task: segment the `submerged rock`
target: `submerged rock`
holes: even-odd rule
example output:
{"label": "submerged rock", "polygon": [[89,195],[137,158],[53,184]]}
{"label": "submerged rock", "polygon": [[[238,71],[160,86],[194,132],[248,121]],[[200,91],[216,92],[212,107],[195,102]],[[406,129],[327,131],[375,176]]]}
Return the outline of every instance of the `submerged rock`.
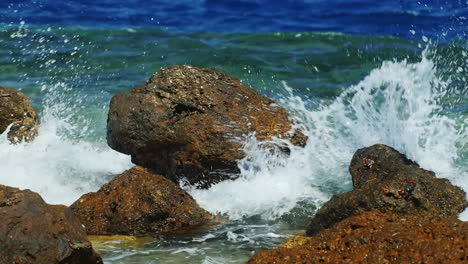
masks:
{"label": "submerged rock", "polygon": [[0,185],[0,263],[31,264],[55,263],[68,264],[93,264],[102,263],[101,259],[94,251],[91,244],[87,239],[85,229],[74,214],[65,206],[59,205],[47,205],[38,194],[28,190],[20,190],[16,188]]}
{"label": "submerged rock", "polygon": [[87,238],[92,242],[93,246],[96,250],[105,250],[111,247],[114,249],[129,250],[129,249],[136,250],[140,250],[144,249],[145,244],[157,241],[157,239],[153,237],[129,236],[116,235],[112,235],[94,236],[92,235]]}
{"label": "submerged rock", "polygon": [[7,135],[10,142],[15,143],[21,143],[23,140],[27,142],[32,141],[37,134],[37,119],[35,110],[32,107],[29,101],[24,94],[13,89],[9,88],[0,87],[0,134],[4,132],[11,125],[12,125]]}
{"label": "submerged rock", "polygon": [[394,213],[401,215],[412,215],[439,219],[458,216],[467,205],[464,191],[458,187],[454,186],[446,179],[436,178],[434,172],[422,169],[414,162],[408,159],[402,154],[390,147],[383,145],[374,145],[370,147],[358,150],[354,155],[349,169],[353,180],[354,190],[346,193],[335,195],[317,211],[307,230],[307,235],[313,235],[323,229],[328,228],[344,219],[368,211],[375,210]]}
{"label": "submerged rock", "polygon": [[191,196],[171,181],[159,175],[153,174],[140,167],[135,167],[117,176],[101,188],[98,192],[85,194],[70,207],[84,224],[89,235],[153,235],[184,232],[201,225],[209,223],[211,215],[199,206]]}
{"label": "submerged rock", "polygon": [[358,216],[351,217],[326,230],[322,231],[313,237],[294,237],[289,239],[281,246],[275,249],[259,252],[252,257],[248,264],[272,263],[279,264],[299,263],[303,264],[314,263],[423,263],[430,264],[435,263],[468,263],[468,222],[463,222],[453,218],[440,220],[422,218],[417,216],[403,216],[396,214],[385,214],[375,211],[371,211]]}
{"label": "submerged rock", "polygon": [[213,68],[198,68],[190,66],[176,66],[163,69],[151,77],[143,88],[133,90],[130,94],[116,94],[111,101],[107,127],[107,139],[109,146],[118,151],[131,155],[134,163],[153,170],[177,182],[184,177],[191,183],[205,187],[222,180],[229,179],[239,172],[237,161],[245,156],[242,149],[244,139],[253,132],[258,140],[269,140],[274,137],[288,139],[295,145],[304,146],[307,138],[299,129],[293,129],[297,124],[284,109],[275,104],[272,100],[262,96],[252,89],[244,85],[237,79]]}

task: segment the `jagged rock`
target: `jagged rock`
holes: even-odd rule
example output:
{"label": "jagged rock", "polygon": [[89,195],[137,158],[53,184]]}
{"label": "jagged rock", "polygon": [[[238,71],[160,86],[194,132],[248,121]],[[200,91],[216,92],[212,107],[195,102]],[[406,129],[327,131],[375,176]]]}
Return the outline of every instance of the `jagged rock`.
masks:
{"label": "jagged rock", "polygon": [[289,239],[281,246],[275,249],[259,252],[252,257],[248,264],[265,264],[269,263],[282,264],[299,263],[303,264],[322,263],[412,263],[426,264],[447,263],[468,263],[468,222],[463,222],[453,218],[447,218],[442,221],[414,216],[403,216],[396,214],[385,214],[374,211],[351,217],[335,225],[331,228],[322,231],[313,237],[293,237]]}
{"label": "jagged rock", "polygon": [[15,143],[21,143],[23,140],[27,142],[32,141],[37,134],[37,119],[35,110],[32,107],[29,101],[24,94],[13,89],[9,88],[0,87],[0,134],[6,131],[9,125],[13,124],[10,129],[7,136],[10,142]]}
{"label": "jagged rock", "polygon": [[366,211],[377,210],[381,212],[390,212],[402,215],[414,215],[431,218],[457,217],[467,205],[464,191],[458,187],[454,186],[446,179],[436,178],[434,172],[422,169],[414,162],[408,159],[402,154],[390,147],[383,145],[374,145],[370,147],[358,150],[353,157],[349,169],[353,180],[354,190],[346,193],[335,195],[317,211],[307,230],[307,235],[313,235],[322,230],[351,216],[358,215]]}
{"label": "jagged rock", "polygon": [[98,192],[85,194],[70,207],[84,224],[89,235],[154,235],[184,232],[201,225],[209,223],[211,215],[199,206],[191,196],[171,181],[159,175],[153,174],[140,167],[135,167],[117,176],[101,188]]}
{"label": "jagged rock", "polygon": [[298,122],[291,120],[287,112],[272,101],[243,84],[237,79],[213,68],[198,68],[190,66],[176,66],[163,69],[151,77],[143,88],[135,89],[131,93],[114,95],[111,102],[107,126],[107,139],[109,146],[118,151],[131,155],[134,163],[150,169],[176,182],[185,177],[190,183],[205,187],[222,180],[229,179],[239,172],[237,161],[245,156],[242,148],[245,137],[253,132],[258,140],[268,140],[274,137],[288,139],[295,145],[304,146],[307,138],[299,129],[292,130]]}
{"label": "jagged rock", "polygon": [[66,206],[58,205],[47,205],[38,194],[28,190],[20,190],[16,188],[0,185],[0,263],[10,264],[40,264],[49,263],[72,264],[95,264],[102,263],[101,259],[94,251],[91,244],[87,239],[85,229],[79,221]]}

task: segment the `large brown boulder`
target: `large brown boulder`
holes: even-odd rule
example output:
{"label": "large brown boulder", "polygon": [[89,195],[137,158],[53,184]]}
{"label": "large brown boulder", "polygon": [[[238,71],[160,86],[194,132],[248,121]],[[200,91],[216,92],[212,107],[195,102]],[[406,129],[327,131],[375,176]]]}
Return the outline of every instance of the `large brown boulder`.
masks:
{"label": "large brown boulder", "polygon": [[20,143],[24,141],[28,142],[34,139],[37,134],[37,119],[35,110],[32,107],[29,101],[24,94],[13,89],[9,88],[0,87],[0,135],[7,129],[9,125],[13,124],[10,129],[7,136],[10,142],[15,143]]}
{"label": "large brown boulder", "polygon": [[307,235],[313,235],[324,228],[328,228],[334,224],[348,217],[361,214],[366,211],[377,210],[381,212],[390,212],[402,215],[417,215],[422,217],[435,218],[457,217],[467,205],[464,192],[461,188],[454,186],[446,179],[436,178],[434,172],[425,170],[394,149],[384,145],[374,145],[358,150],[353,156],[349,170],[352,176],[354,188],[351,192],[335,195],[317,211],[307,230]]}
{"label": "large brown boulder", "polygon": [[292,130],[296,124],[284,109],[275,104],[272,100],[262,96],[254,90],[244,85],[237,79],[213,68],[198,68],[190,66],[176,66],[163,69],[151,77],[143,88],[136,89],[129,93],[115,95],[111,100],[107,126],[107,139],[109,146],[118,151],[131,155],[134,163],[153,170],[177,182],[182,178],[186,178],[192,184],[197,183],[201,188],[228,178],[238,173],[237,161],[245,156],[242,150],[244,139],[253,132],[258,140],[269,140],[275,137],[288,139],[295,145],[304,146],[307,138],[298,130]]}
{"label": "large brown boulder", "polygon": [[385,214],[375,211],[349,218],[326,230],[322,231],[313,237],[294,237],[289,239],[279,248],[260,252],[254,255],[248,264],[285,264],[296,263],[300,264],[325,263],[417,263],[423,264],[448,263],[468,263],[468,222],[462,222],[453,217],[442,220],[428,219],[415,216],[403,216],[396,214]]}
{"label": "large brown boulder", "polygon": [[0,263],[11,264],[40,264],[49,263],[72,264],[95,264],[102,263],[101,258],[94,252],[90,242],[87,240],[85,229],[74,214],[65,206],[59,205],[47,205],[38,194],[28,190],[18,190],[20,189],[0,185]]}
{"label": "large brown boulder", "polygon": [[135,167],[117,176],[101,188],[98,192],[85,194],[70,207],[84,224],[89,235],[154,235],[183,232],[198,226],[209,223],[211,215],[199,206],[191,196],[171,181],[159,175],[153,174],[140,167]]}

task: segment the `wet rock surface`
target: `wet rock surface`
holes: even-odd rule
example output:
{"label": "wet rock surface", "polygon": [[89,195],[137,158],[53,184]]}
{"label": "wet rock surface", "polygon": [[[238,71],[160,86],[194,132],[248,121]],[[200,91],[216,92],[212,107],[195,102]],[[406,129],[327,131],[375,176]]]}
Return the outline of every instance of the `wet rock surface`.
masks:
{"label": "wet rock surface", "polygon": [[35,110],[32,107],[29,101],[23,93],[10,88],[0,87],[0,134],[4,133],[8,127],[13,123],[7,136],[10,142],[15,143],[20,143],[24,141],[28,142],[33,140],[37,134],[37,119]]}
{"label": "wet rock surface", "polygon": [[291,120],[287,112],[272,101],[243,84],[237,79],[213,68],[198,68],[190,66],[176,66],[163,69],[151,77],[143,88],[135,89],[131,93],[115,95],[111,101],[107,127],[107,138],[109,146],[118,151],[131,155],[134,163],[153,170],[176,182],[185,177],[190,183],[205,187],[217,182],[234,177],[239,172],[237,161],[245,156],[242,146],[246,136],[253,132],[258,140],[269,140],[275,137],[288,139],[295,145],[304,146],[307,139],[299,130],[291,131],[296,122]]}
{"label": "wet rock surface", "polygon": [[422,217],[439,219],[458,216],[467,205],[465,193],[461,188],[454,186],[446,179],[436,178],[434,172],[421,169],[419,165],[408,159],[402,154],[390,147],[383,145],[374,145],[370,147],[358,150],[353,157],[349,169],[353,179],[354,190],[346,193],[335,195],[318,210],[307,230],[307,235],[313,235],[325,228],[328,228],[344,219],[368,211],[377,210],[381,212],[396,213],[400,215],[413,215]]}
{"label": "wet rock surface", "polygon": [[468,222],[462,222],[453,217],[442,220],[429,219],[416,216],[403,216],[396,214],[386,214],[376,211],[371,211],[358,216],[351,217],[337,224],[330,229],[324,230],[313,237],[293,237],[287,240],[283,245],[276,249],[257,252],[248,263],[252,264],[269,263],[282,264],[299,263],[303,264],[312,263],[424,263],[428,264],[435,263],[468,263]]}
{"label": "wet rock surface", "polygon": [[79,221],[66,206],[46,204],[38,194],[28,190],[18,190],[20,189],[0,185],[0,263],[11,264],[31,264],[35,263],[40,264],[48,263],[73,264],[95,264],[102,263],[101,258],[94,252],[90,242],[87,240],[85,229]]}
{"label": "wet rock surface", "polygon": [[171,181],[159,175],[153,174],[140,167],[135,167],[117,176],[101,188],[98,192],[85,194],[70,207],[84,224],[89,235],[154,235],[184,232],[201,225],[209,223],[211,215],[199,206],[191,196]]}

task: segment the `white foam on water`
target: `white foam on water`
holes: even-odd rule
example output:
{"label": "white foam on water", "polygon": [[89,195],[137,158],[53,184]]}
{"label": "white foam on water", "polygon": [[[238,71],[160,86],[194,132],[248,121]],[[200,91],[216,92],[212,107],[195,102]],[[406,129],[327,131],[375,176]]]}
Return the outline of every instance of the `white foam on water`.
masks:
{"label": "white foam on water", "polygon": [[[213,213],[227,214],[232,219],[239,219],[246,216],[261,214],[264,218],[271,219],[278,217],[292,210],[299,201],[311,201],[317,204],[326,200],[329,197],[313,184],[315,177],[309,173],[315,165],[314,159],[310,157],[310,151],[289,145],[292,150],[289,156],[276,149],[273,154],[263,148],[261,143],[257,142],[251,137],[244,149],[249,154],[239,163],[241,171],[241,177],[233,181],[225,181],[213,186],[207,190],[192,189],[188,190],[201,206]],[[287,142],[280,142],[286,144]]]}
{"label": "white foam on water", "polygon": [[[285,88],[290,95],[280,100],[281,104],[298,114],[308,127],[309,140],[305,149],[293,148],[289,157],[276,152],[272,154],[261,150],[261,143],[251,140],[246,143],[247,157],[239,163],[242,173],[240,179],[218,183],[207,190],[189,190],[200,205],[213,213],[227,214],[233,220],[259,214],[268,219],[273,219],[287,213],[300,202],[307,201],[320,205],[330,197],[330,192],[340,192],[349,189],[351,178],[348,172],[349,162],[357,149],[379,143],[391,146],[403,153],[426,169],[435,171],[439,177],[444,177],[468,191],[468,177],[466,165],[456,165],[458,154],[456,145],[466,146],[466,133],[463,127],[457,130],[456,121],[440,114],[442,109],[437,100],[447,94],[447,84],[436,77],[437,70],[433,62],[424,53],[421,61],[416,63],[386,61],[378,68],[373,70],[359,83],[346,89],[333,103],[321,107],[317,110],[309,110],[302,99],[294,95],[292,89],[285,84]],[[466,117],[461,117],[466,119],[457,122],[467,123]]]}
{"label": "white foam on water", "polygon": [[64,134],[71,129],[78,129],[69,124],[66,117],[56,114],[60,112],[65,113],[68,106],[59,104],[52,107],[46,107],[41,115],[41,119],[38,136],[33,142],[14,145],[9,143],[6,136],[7,132],[0,135],[0,184],[25,189],[30,189],[40,194],[47,203],[70,205],[83,194],[92,191],[96,191],[101,185],[110,180],[112,176],[120,173],[132,166],[129,157],[110,149],[108,145],[68,139]]}

